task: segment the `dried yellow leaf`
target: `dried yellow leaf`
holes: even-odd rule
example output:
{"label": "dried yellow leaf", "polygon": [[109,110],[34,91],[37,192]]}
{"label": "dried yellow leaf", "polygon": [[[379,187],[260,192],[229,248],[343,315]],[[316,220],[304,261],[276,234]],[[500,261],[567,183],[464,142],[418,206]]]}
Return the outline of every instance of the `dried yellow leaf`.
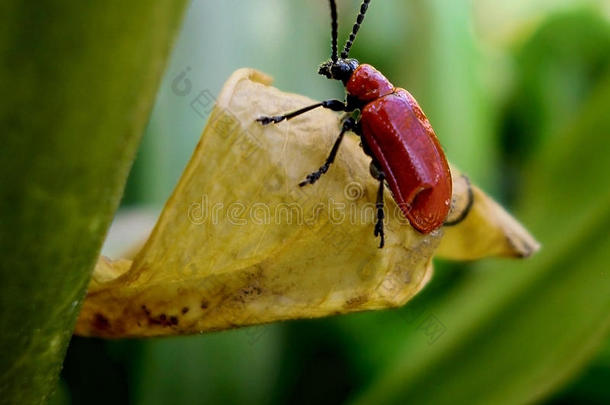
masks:
{"label": "dried yellow leaf", "polygon": [[500,256],[524,258],[536,252],[540,247],[538,242],[528,233],[526,229],[497,203],[477,187],[465,182],[457,170],[452,167],[452,175],[454,179],[454,199],[459,198],[461,207],[466,203],[462,200],[468,200],[465,194],[466,187],[470,185],[472,196],[472,208],[468,211],[468,215],[457,225],[452,227],[445,227],[445,232],[438,249],[434,254],[440,257],[455,260],[472,260],[492,256]]}
{"label": "dried yellow leaf", "polygon": [[[448,257],[480,257],[492,254],[524,255],[536,249],[537,244],[512,218],[475,187],[473,208],[467,218],[450,231],[443,228],[424,236],[412,229],[391,197],[386,193],[386,246],[379,250],[373,232],[377,183],[369,174],[369,159],[362,153],[357,136],[345,138],[332,169],[315,185],[301,188],[297,184],[324,161],[338,133],[339,117],[330,111],[318,110],[278,125],[263,127],[255,121],[258,116],[293,110],[312,103],[307,97],[282,92],[270,86],[271,78],[251,69],[242,69],[235,72],[224,86],[194,154],[145,245],[132,261],[100,258],[76,328],[79,335],[110,337],[148,336],[196,333],[288,319],[317,317],[366,310],[401,306],[422,289],[432,274],[431,258],[440,243]],[[464,178],[456,174],[455,210],[463,206],[469,190],[458,183]],[[485,237],[475,240],[464,234],[474,231]],[[444,232],[451,233],[448,244],[441,242]],[[489,241],[488,232],[503,236],[501,241],[496,237]],[[510,236],[512,241],[507,247],[505,240]]]}

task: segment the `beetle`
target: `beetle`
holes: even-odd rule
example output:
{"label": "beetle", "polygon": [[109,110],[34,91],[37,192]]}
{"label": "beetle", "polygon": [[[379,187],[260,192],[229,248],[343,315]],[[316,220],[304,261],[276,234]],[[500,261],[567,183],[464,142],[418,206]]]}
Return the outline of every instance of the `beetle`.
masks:
{"label": "beetle", "polygon": [[[257,119],[262,125],[275,124],[295,117],[319,107],[352,114],[343,120],[341,131],[324,163],[318,170],[308,174],[299,186],[314,184],[329,168],[336,156],[341,142],[346,132],[350,131],[360,136],[362,149],[372,158],[370,172],[379,182],[376,204],[377,217],[374,232],[375,237],[380,237],[379,249],[385,245],[384,224],[384,183],[388,185],[394,199],[413,228],[423,234],[427,234],[441,227],[445,222],[450,210],[452,194],[452,177],[444,152],[428,120],[415,99],[408,91],[393,86],[385,76],[369,64],[361,64],[355,59],[349,57],[349,53],[367,11],[370,0],[363,0],[356,21],[340,55],[337,42],[338,28],[336,0],[329,0],[331,15],[331,58],[319,66],[318,73],[328,78],[341,81],[346,89],[346,101],[333,99],[320,102],[283,115],[273,116],[262,116]],[[465,217],[466,209],[451,225],[460,221]],[[470,200],[467,209],[472,205]]]}

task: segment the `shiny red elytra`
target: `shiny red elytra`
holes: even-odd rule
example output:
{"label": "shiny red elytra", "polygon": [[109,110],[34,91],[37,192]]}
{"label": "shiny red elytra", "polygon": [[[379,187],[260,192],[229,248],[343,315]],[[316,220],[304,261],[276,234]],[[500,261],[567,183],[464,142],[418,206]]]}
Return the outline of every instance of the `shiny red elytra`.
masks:
{"label": "shiny red elytra", "polygon": [[438,140],[428,120],[416,101],[405,89],[394,88],[388,80],[370,65],[363,64],[356,69],[347,84],[346,89],[349,94],[365,102],[369,101],[362,110],[361,117],[362,136],[372,152],[381,169],[397,203],[414,228],[423,233],[429,233],[442,225],[449,212],[452,190],[452,181],[448,163]]}
{"label": "shiny red elytra", "polygon": [[350,36],[339,57],[337,45],[337,12],[335,0],[330,0],[332,50],[331,59],[320,66],[318,73],[328,78],[342,81],[347,91],[346,100],[326,100],[287,114],[276,116],[264,116],[256,119],[263,124],[279,123],[319,107],[351,113],[360,112],[349,116],[343,120],[342,129],[325,163],[316,171],[308,175],[299,185],[313,184],[327,171],[334,160],[341,142],[346,132],[351,131],[360,136],[363,149],[372,158],[371,173],[379,182],[377,198],[377,220],[373,234],[380,237],[380,249],[385,244],[383,227],[384,211],[383,192],[386,181],[395,200],[414,229],[426,235],[442,226],[449,213],[452,193],[452,180],[448,164],[439,142],[428,120],[416,101],[406,90],[394,87],[378,70],[367,64],[359,64],[357,60],[348,57],[351,47],[366,13],[370,0],[364,0]]}

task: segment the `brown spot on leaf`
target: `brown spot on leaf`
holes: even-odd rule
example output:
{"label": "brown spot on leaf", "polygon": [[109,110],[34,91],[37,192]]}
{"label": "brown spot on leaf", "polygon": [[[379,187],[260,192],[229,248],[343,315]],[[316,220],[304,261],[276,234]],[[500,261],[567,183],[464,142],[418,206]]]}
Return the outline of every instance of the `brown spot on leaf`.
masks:
{"label": "brown spot on leaf", "polygon": [[253,296],[257,296],[262,294],[262,288],[255,284],[252,284],[240,290],[240,297],[237,298],[241,301],[246,297]]}
{"label": "brown spot on leaf", "polygon": [[94,325],[96,329],[101,330],[106,330],[110,328],[110,323],[108,319],[103,315],[99,313],[96,313],[94,319]]}
{"label": "brown spot on leaf", "polygon": [[168,317],[167,315],[163,313],[157,316],[152,316],[151,311],[143,304],[141,307],[144,312],[145,312],[149,325],[159,325],[164,327],[173,326],[178,324],[178,320],[177,316],[172,316]]}
{"label": "brown spot on leaf", "polygon": [[362,306],[367,300],[367,299],[366,295],[361,295],[354,297],[347,300],[344,305],[347,308],[356,308]]}

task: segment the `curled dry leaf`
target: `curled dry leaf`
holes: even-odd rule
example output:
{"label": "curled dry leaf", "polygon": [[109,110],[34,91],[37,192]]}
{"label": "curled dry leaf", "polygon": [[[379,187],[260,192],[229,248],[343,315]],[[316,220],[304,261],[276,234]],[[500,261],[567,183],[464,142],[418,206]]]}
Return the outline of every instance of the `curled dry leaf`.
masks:
{"label": "curled dry leaf", "polygon": [[[377,183],[369,174],[369,159],[363,154],[356,136],[345,138],[332,169],[315,185],[301,188],[296,185],[324,161],[338,133],[339,119],[336,113],[320,109],[282,124],[263,127],[254,120],[261,115],[289,111],[313,103],[309,98],[281,92],[269,86],[272,79],[255,70],[241,69],[234,73],[224,86],[193,156],[148,240],[133,261],[100,258],[76,328],[79,335],[110,337],[132,337],[196,333],[297,318],[310,318],[358,311],[401,306],[422,289],[432,274],[431,258],[439,246],[447,257],[470,258],[496,254],[524,256],[534,251],[538,245],[508,214],[475,187],[473,208],[464,221],[449,231],[445,227],[424,236],[412,229],[388,193],[386,197],[386,246],[379,250],[373,232]],[[467,202],[468,190],[462,175],[456,175],[454,202],[457,211]],[[444,232],[451,235],[442,242]]]}
{"label": "curled dry leaf", "polygon": [[[452,216],[464,212],[468,212],[457,225],[444,227],[444,235],[435,255],[443,258],[455,260],[471,260],[494,256],[525,258],[536,252],[540,248],[539,244],[518,221],[509,214],[497,203],[476,186],[471,184],[467,177],[462,174],[455,168],[451,167],[453,182],[453,198],[454,212],[449,214],[448,222],[452,220]],[[470,209],[464,210],[470,202]]]}

